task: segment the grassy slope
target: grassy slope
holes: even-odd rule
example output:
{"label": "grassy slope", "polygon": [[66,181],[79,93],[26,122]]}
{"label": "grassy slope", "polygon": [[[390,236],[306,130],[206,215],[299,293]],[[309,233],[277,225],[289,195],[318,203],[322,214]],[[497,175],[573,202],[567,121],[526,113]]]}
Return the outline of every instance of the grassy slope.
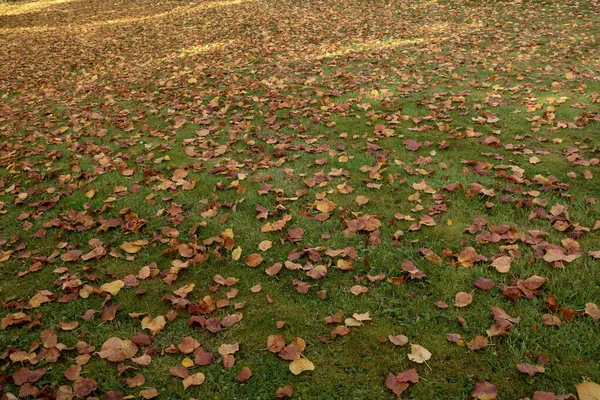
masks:
{"label": "grassy slope", "polygon": [[[593,2],[581,1],[579,8],[562,2],[480,3],[465,2],[260,2],[200,3],[201,8],[173,1],[157,5],[121,2],[113,9],[91,9],[79,2],[51,4],[43,12],[16,14],[1,33],[11,45],[5,57],[14,64],[4,68],[0,89],[10,110],[0,124],[3,139],[12,144],[38,133],[35,144],[63,152],[62,158],[49,164],[43,155],[4,158],[2,174],[4,213],[0,218],[2,238],[21,235],[16,244],[5,244],[2,251],[22,244],[35,253],[49,255],[61,240],[85,251],[91,238],[99,238],[111,249],[127,240],[150,239],[168,222],[161,212],[175,203],[184,205],[186,219],[178,227],[181,243],[195,240],[187,234],[213,193],[221,203],[243,199],[235,213],[223,208],[196,233],[199,242],[231,227],[244,253],[239,261],[210,259],[207,263],[184,270],[171,288],[157,278],[139,284],[148,293],[140,298],[127,287],[110,301],[121,306],[114,322],[84,321],[78,317],[89,308],[100,310],[103,298],[94,296],[65,304],[49,303],[41,306],[43,327],[30,330],[13,326],[0,334],[2,348],[28,348],[41,332],[64,320],[79,320],[77,330],[57,333],[68,347],[82,339],[99,348],[109,337],[129,338],[141,329],[139,321],[128,316],[131,311],[165,315],[169,308],[160,298],[188,282],[197,284],[190,297],[194,302],[205,296],[215,274],[239,278],[237,302],[245,301],[243,321],[215,335],[188,325],[185,310],[156,337],[153,346],[160,350],[190,334],[212,352],[222,343],[241,343],[234,368],[226,371],[220,363],[191,369],[206,373],[204,385],[183,391],[180,381],[167,372],[185,357],[180,354],[153,357],[152,365],[139,368],[146,378],[144,387],[156,387],[164,398],[271,398],[277,387],[293,384],[295,398],[393,398],[383,382],[388,373],[416,367],[422,380],[402,396],[410,398],[467,398],[475,382],[487,380],[497,385],[502,400],[530,396],[537,390],[574,393],[574,383],[600,378],[598,323],[580,316],[560,327],[542,326],[541,317],[547,310],[543,299],[554,292],[562,305],[581,311],[587,302],[600,302],[598,263],[586,251],[599,249],[598,231],[585,234],[579,240],[585,254],[564,269],[555,269],[521,244],[522,257],[514,261],[509,275],[501,275],[484,263],[469,268],[427,262],[417,251],[423,245],[441,255],[445,247],[457,252],[469,244],[488,257],[498,253],[498,245],[481,245],[463,230],[478,216],[525,231],[533,228],[550,232],[549,241],[557,244],[565,235],[553,230],[549,221],[527,219],[531,210],[484,197],[466,197],[462,191],[447,193],[448,211],[435,218],[438,225],[407,233],[396,247],[391,236],[411,224],[393,219],[394,212],[411,213],[412,184],[425,179],[435,190],[454,182],[497,188],[510,187],[501,178],[464,173],[464,159],[520,166],[528,177],[553,175],[572,186],[565,192],[542,192],[549,205],[567,204],[571,220],[590,228],[598,218],[597,206],[583,202],[600,191],[599,167],[572,167],[563,154],[570,146],[590,145],[579,152],[589,160],[597,155],[598,122],[589,122],[580,129],[535,130],[526,118],[545,115],[552,98],[568,97],[565,103],[556,105],[556,119],[574,123],[581,113],[599,111],[591,93],[600,91],[594,37],[599,25]],[[2,296],[22,298],[44,289],[63,294],[54,284],[57,266],[82,275],[83,267],[93,265],[101,283],[132,274],[153,261],[164,270],[176,256],[163,256],[166,245],[153,241],[130,262],[108,256],[95,262],[45,264],[41,271],[17,278],[14,272],[28,268],[32,259],[15,257],[0,264]],[[102,215],[109,219],[128,206],[149,222],[140,233],[48,230],[44,239],[31,237],[46,221],[71,209],[97,215],[117,185],[137,185],[142,189],[119,198]],[[283,269],[277,278],[265,275],[263,268],[285,260],[292,248],[355,246],[359,256],[352,273],[330,268],[327,277],[315,282],[300,272]],[[361,235],[344,238],[340,210],[322,224],[305,216],[320,191],[342,208],[380,216],[382,245],[366,246]],[[481,275],[501,284],[536,274],[550,279],[535,300],[509,301],[498,290],[474,292],[474,303],[463,309],[440,310],[433,304],[440,299],[451,305],[457,292],[473,290],[472,282]],[[305,356],[315,363],[316,370],[293,377],[284,361],[264,349],[267,335],[277,333],[275,322],[287,321],[282,333],[290,340],[298,335],[308,341]],[[446,341],[444,333],[459,333],[468,341],[492,325],[491,307],[499,307],[522,319],[507,338],[492,337],[490,346],[475,353]],[[75,165],[93,175],[99,161],[81,150],[104,145],[107,155],[139,170],[129,177],[112,168],[75,191],[54,180]],[[306,231],[300,244],[278,243],[285,234],[261,233],[254,208],[259,204],[272,210],[280,203],[293,217],[286,228],[302,227]],[[189,121],[207,115],[213,131],[193,144],[228,144],[229,152],[213,160],[185,156],[183,141],[204,127],[189,122],[179,130],[173,129],[173,115],[184,115]],[[358,275],[382,273],[397,277],[404,260],[411,260],[429,276],[397,286],[384,282],[368,284],[369,292],[356,297],[348,291]],[[25,233],[17,216],[36,209],[15,203],[13,184],[22,189],[38,188],[25,203],[49,197],[40,187],[69,191],[54,208],[29,219],[34,225]],[[311,137],[331,146],[331,152],[312,153],[288,149],[284,166],[253,170],[249,167],[276,149],[271,137],[283,142],[289,136],[292,144],[303,144]],[[175,168],[200,161],[201,171],[190,170],[187,180],[197,179],[193,191],[157,191],[144,178],[144,171],[169,177]],[[369,310],[372,321],[325,346],[318,340],[333,328],[322,323],[324,317],[340,311],[346,317]],[[98,380],[100,394],[114,389],[137,395],[140,388],[128,389],[122,378],[114,379],[118,367],[94,356],[81,375]],[[378,161],[366,146],[371,141],[387,152],[387,173],[395,177],[378,191],[366,187],[361,167]],[[417,133],[411,120],[393,126],[398,137],[376,138],[373,128],[398,110],[411,118],[433,115],[431,132]],[[214,165],[232,159],[245,163],[247,193],[214,189],[217,183],[231,184],[233,177],[208,173]],[[409,362],[406,350],[379,340],[401,332],[434,353],[427,366]],[[523,144],[526,149],[545,151],[539,164],[529,164],[529,154],[481,145],[481,140],[494,133],[506,144]],[[309,189],[300,200],[279,202],[273,192],[262,196],[252,178],[272,174],[271,184],[289,197],[298,189]],[[39,364],[49,369],[38,386],[69,384],[62,374],[75,353],[70,351],[57,364]],[[302,179],[337,168],[349,171],[349,179],[335,178],[324,188],[307,188]],[[535,363],[534,358],[542,354],[551,358],[545,373],[532,378],[517,371],[516,363]],[[242,262],[266,238],[274,243],[260,268],[251,269]],[[411,175],[403,168],[434,151],[427,176]],[[408,153],[402,142],[406,139],[451,143],[448,149],[433,146]],[[443,119],[458,134],[471,126],[482,138],[457,139],[435,127]],[[481,108],[498,116],[499,123],[478,125],[473,121]],[[459,93],[465,98],[464,109],[444,110],[444,101]],[[148,146],[154,147],[154,158],[169,156],[170,161],[137,163],[135,157],[148,154]],[[25,162],[36,171],[56,170],[39,183],[25,172]],[[242,366],[249,366],[255,376],[241,385],[234,380]],[[313,285],[307,295],[297,293],[291,283],[296,277]],[[64,49],[66,62],[59,66],[49,57],[56,45]],[[345,181],[356,189],[351,195],[337,194],[334,187]],[[534,96],[542,108],[528,113],[523,101]],[[497,94],[507,103],[491,107],[484,99]],[[362,194],[372,201],[359,208],[353,198]],[[16,56],[18,38],[25,36],[23,57]],[[23,78],[9,80],[9,67],[23,72]],[[252,123],[245,129],[234,126],[239,116]],[[332,110],[329,102],[349,105],[348,111]],[[543,136],[564,139],[560,144],[538,141]],[[296,177],[285,180],[283,168],[293,168]],[[248,289],[260,282],[263,291],[254,295]],[[327,156],[329,164],[317,167],[313,161]],[[430,196],[422,195],[424,209],[433,204]],[[92,187],[98,192],[88,201],[84,192]],[[315,296],[319,289],[327,289],[326,301]],[[105,138],[92,137],[99,129],[108,129]],[[594,179],[583,179],[584,168],[593,171]],[[282,128],[269,129],[271,115]],[[122,131],[126,120],[132,121],[133,131]],[[84,119],[88,112],[97,112],[102,118]],[[457,324],[457,315],[468,321],[466,328]],[[63,125],[69,128],[59,134],[50,133]],[[222,298],[227,289],[221,288],[213,297]],[[497,203],[491,210],[484,207],[487,200]],[[352,156],[348,162],[339,162],[339,155]],[[570,107],[579,103],[588,104],[585,110]],[[19,366],[6,364],[9,375]],[[50,28],[16,31],[29,26]],[[145,199],[155,192],[155,205]],[[206,106],[218,96],[218,106]],[[267,292],[275,303],[265,303]],[[67,37],[72,29],[80,38]],[[368,111],[356,105],[370,103]],[[524,190],[541,189],[535,183]]]}

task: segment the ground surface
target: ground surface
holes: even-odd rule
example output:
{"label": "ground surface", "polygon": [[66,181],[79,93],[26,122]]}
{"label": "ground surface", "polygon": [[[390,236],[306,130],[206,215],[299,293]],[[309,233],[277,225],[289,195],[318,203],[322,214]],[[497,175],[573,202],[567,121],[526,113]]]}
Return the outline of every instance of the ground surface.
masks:
{"label": "ground surface", "polygon": [[229,1],[115,1],[43,0],[0,3],[0,259],[2,312],[0,388],[21,397],[58,393],[63,398],[142,396],[146,398],[260,399],[274,397],[278,388],[293,385],[293,399],[393,399],[397,394],[414,399],[521,398],[551,399],[556,394],[574,393],[579,382],[600,381],[600,221],[600,74],[600,5],[596,0],[538,2],[233,0]]}

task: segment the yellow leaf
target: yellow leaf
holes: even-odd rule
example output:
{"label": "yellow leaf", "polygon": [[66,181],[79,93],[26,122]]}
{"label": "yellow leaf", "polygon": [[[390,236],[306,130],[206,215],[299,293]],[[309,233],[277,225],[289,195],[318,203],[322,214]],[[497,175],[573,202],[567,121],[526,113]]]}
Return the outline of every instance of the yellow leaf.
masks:
{"label": "yellow leaf", "polygon": [[232,229],[230,228],[228,228],[221,232],[220,236],[226,238],[232,239],[234,238],[234,234]]}
{"label": "yellow leaf", "polygon": [[421,346],[417,344],[411,344],[411,352],[408,356],[409,360],[410,360],[417,363],[423,363],[431,358],[432,355],[428,350]]}
{"label": "yellow leaf", "polygon": [[370,312],[368,312],[361,314],[355,313],[353,314],[353,318],[360,322],[364,321],[368,321],[371,320],[369,313]]}
{"label": "yellow leaf", "polygon": [[497,271],[501,273],[508,273],[511,267],[512,257],[508,256],[501,256],[497,258],[492,262],[491,266],[496,268]]}
{"label": "yellow leaf", "polygon": [[154,388],[148,388],[150,389],[145,389],[140,391],[139,394],[141,397],[148,400],[148,399],[152,399],[158,396],[158,391]]}
{"label": "yellow leaf", "polygon": [[335,210],[336,206],[337,205],[333,202],[329,200],[325,200],[318,202],[315,206],[318,211],[325,213],[330,213]]}
{"label": "yellow leaf", "polygon": [[272,246],[272,241],[268,240],[264,240],[259,243],[259,246],[258,246],[261,251],[265,251],[269,250]]}
{"label": "yellow leaf", "polygon": [[315,368],[313,363],[309,360],[305,358],[299,358],[297,359],[292,361],[289,367],[290,371],[295,375],[297,375],[305,371],[310,370],[314,370]]}
{"label": "yellow leaf", "polygon": [[8,260],[13,252],[13,251],[10,250],[5,252],[0,251],[0,262],[3,262]]}
{"label": "yellow leaf", "polygon": [[184,367],[189,368],[195,365],[193,360],[190,360],[192,359],[186,357],[186,358],[183,359],[181,363]]}
{"label": "yellow leaf", "polygon": [[600,385],[593,382],[585,382],[580,384],[576,385],[577,392],[580,400],[600,400]]}
{"label": "yellow leaf", "polygon": [[143,329],[147,329],[151,332],[153,336],[157,333],[162,329],[163,329],[166,324],[166,320],[165,320],[164,316],[157,316],[156,318],[150,315],[144,317],[141,323]]}
{"label": "yellow leaf", "polygon": [[239,260],[240,257],[242,253],[242,248],[238,246],[238,247],[233,250],[232,253],[232,260],[236,261]]}
{"label": "yellow leaf", "polygon": [[103,291],[108,292],[113,296],[118,294],[121,289],[121,288],[125,286],[124,282],[121,280],[117,280],[101,285],[100,289]]}
{"label": "yellow leaf", "polygon": [[140,251],[141,247],[133,243],[129,242],[125,242],[119,247],[128,253],[133,254],[134,254]]}

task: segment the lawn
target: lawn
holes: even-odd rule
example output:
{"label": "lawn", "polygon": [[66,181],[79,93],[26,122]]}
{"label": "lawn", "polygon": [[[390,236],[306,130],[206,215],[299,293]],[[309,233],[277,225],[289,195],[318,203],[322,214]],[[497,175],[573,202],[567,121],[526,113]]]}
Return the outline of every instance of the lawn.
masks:
{"label": "lawn", "polygon": [[596,0],[565,1],[325,0],[114,0],[22,0],[0,2],[0,297],[0,391],[5,399],[23,398],[308,399],[600,399],[600,358],[600,3]]}

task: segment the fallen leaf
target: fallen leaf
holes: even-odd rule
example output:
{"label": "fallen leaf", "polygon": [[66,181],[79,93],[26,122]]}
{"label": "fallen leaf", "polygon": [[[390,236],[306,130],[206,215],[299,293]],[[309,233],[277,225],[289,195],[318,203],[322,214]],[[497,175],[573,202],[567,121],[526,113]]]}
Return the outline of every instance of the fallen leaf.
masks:
{"label": "fallen leaf", "polygon": [[487,338],[483,336],[475,336],[471,341],[467,343],[467,347],[472,351],[474,351],[479,350],[488,346],[489,342]]}
{"label": "fallen leaf", "polygon": [[388,340],[393,344],[396,346],[403,346],[407,344],[409,340],[405,335],[400,334],[394,336],[390,335],[388,336]]}
{"label": "fallen leaf", "polygon": [[498,391],[496,386],[486,381],[478,382],[474,385],[473,389],[470,394],[473,398],[481,400],[492,400],[496,399],[498,395]]}
{"label": "fallen leaf", "polygon": [[238,374],[236,378],[236,379],[239,383],[243,383],[247,381],[252,377],[252,373],[250,369],[247,367],[243,367],[241,371]]}
{"label": "fallen leaf", "polygon": [[205,376],[203,373],[199,372],[192,375],[190,375],[184,378],[182,383],[183,383],[184,390],[191,386],[196,386],[201,385],[203,384],[205,380]]}
{"label": "fallen leaf", "polygon": [[423,363],[430,359],[432,355],[428,350],[421,346],[417,344],[411,344],[411,351],[408,355],[409,360],[410,360],[417,363]]}
{"label": "fallen leaf", "polygon": [[246,265],[247,265],[251,267],[256,267],[262,263],[263,262],[263,258],[260,254],[256,253],[252,253],[254,254],[249,255],[246,260]]}
{"label": "fallen leaf", "polygon": [[150,389],[145,389],[140,391],[139,394],[142,397],[147,400],[152,399],[158,396],[159,393],[158,392],[155,388],[148,388]]}
{"label": "fallen leaf", "polygon": [[580,384],[575,385],[578,395],[580,400],[600,400],[600,385],[593,382],[585,382]]}
{"label": "fallen leaf", "polygon": [[121,289],[125,286],[124,282],[121,280],[116,280],[111,282],[104,284],[100,287],[101,290],[109,293],[114,296],[118,294]]}
{"label": "fallen leaf", "polygon": [[269,335],[267,339],[267,349],[273,353],[277,353],[281,351],[285,346],[285,336],[281,335]]}
{"label": "fallen leaf", "polygon": [[114,362],[120,362],[133,357],[137,353],[138,349],[137,345],[130,340],[122,340],[116,337],[113,337],[104,342],[98,354],[100,357],[108,360]]}
{"label": "fallen leaf", "polygon": [[295,375],[299,375],[301,373],[305,371],[310,371],[315,369],[314,365],[312,362],[305,358],[298,358],[294,360],[290,364],[289,368],[291,372]]}
{"label": "fallen leaf", "polygon": [[472,303],[473,298],[471,293],[461,292],[460,292],[456,294],[455,299],[454,305],[460,308],[465,307]]}
{"label": "fallen leaf", "polygon": [[526,374],[532,377],[539,373],[544,373],[545,371],[544,367],[531,365],[532,364],[517,364],[517,369],[521,372]]}
{"label": "fallen leaf", "polygon": [[495,267],[498,272],[503,273],[508,273],[510,270],[512,259],[511,257],[507,256],[502,256],[497,258],[492,262],[491,266]]}
{"label": "fallen leaf", "polygon": [[275,397],[278,398],[282,398],[291,397],[293,393],[293,386],[289,385],[277,389],[276,392]]}

